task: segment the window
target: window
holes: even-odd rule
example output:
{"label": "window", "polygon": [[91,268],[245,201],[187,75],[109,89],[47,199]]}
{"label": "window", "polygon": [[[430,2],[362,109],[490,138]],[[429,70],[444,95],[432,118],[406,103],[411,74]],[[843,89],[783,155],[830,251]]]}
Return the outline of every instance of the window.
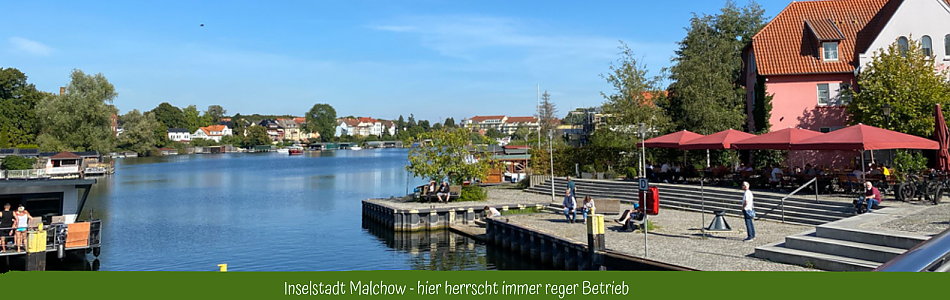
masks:
{"label": "window", "polygon": [[906,56],[906,52],[908,51],[909,47],[909,43],[907,38],[903,36],[902,36],[898,38],[898,44],[900,52],[902,56]]}
{"label": "window", "polygon": [[823,133],[827,133],[831,132],[830,127],[821,127],[819,130],[819,132]]}
{"label": "window", "polygon": [[945,55],[948,57],[950,57],[950,34],[949,34],[945,36],[944,46],[945,44]]}
{"label": "window", "polygon": [[818,104],[821,105],[826,105],[830,104],[829,91],[829,84],[819,84],[817,85],[818,93]]}
{"label": "window", "polygon": [[822,44],[823,51],[824,57],[824,61],[838,61],[838,42],[826,42]]}
{"label": "window", "polygon": [[927,58],[933,57],[933,52],[932,41],[930,37],[926,35],[921,38],[921,44],[923,53]]}
{"label": "window", "polygon": [[839,85],[839,90],[840,104],[845,105],[849,103],[852,99],[852,94],[851,87],[850,83],[844,82]]}

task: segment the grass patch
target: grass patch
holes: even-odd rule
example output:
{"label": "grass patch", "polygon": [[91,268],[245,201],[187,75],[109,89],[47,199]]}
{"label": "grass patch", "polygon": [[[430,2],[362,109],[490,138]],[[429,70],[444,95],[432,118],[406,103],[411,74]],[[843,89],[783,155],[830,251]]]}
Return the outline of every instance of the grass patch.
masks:
{"label": "grass patch", "polygon": [[528,207],[524,209],[510,209],[506,211],[501,211],[502,215],[515,215],[530,214],[539,213],[540,211],[541,210],[537,207]]}
{"label": "grass patch", "polygon": [[[647,222],[647,226],[646,226],[648,231],[657,231],[662,228],[661,226],[657,225],[653,222],[648,219]],[[643,232],[642,229],[639,229],[634,232]]]}

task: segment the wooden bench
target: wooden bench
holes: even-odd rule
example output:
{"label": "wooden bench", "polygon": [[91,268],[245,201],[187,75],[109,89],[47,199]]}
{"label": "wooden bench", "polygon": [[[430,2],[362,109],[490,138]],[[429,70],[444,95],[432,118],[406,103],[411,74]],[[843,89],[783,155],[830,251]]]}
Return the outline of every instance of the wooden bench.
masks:
{"label": "wooden bench", "polygon": [[[618,214],[622,211],[620,208],[622,202],[618,199],[591,199],[594,203],[595,207],[595,213],[606,215],[614,215]],[[577,199],[577,203],[578,207],[583,207],[583,199]]]}
{"label": "wooden bench", "polygon": [[[439,200],[437,196],[438,192],[428,192],[428,185],[424,185],[416,188],[420,191],[416,196],[418,201],[429,202],[435,200],[435,201]],[[462,186],[449,186],[449,194],[448,199],[445,199],[445,201],[449,201],[460,198]]]}

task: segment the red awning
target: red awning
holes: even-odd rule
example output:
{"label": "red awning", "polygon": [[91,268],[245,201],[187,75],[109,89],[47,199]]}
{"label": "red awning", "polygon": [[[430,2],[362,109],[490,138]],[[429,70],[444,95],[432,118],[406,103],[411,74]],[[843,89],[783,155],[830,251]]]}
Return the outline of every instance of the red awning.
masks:
{"label": "red awning", "polygon": [[702,150],[706,149],[715,150],[719,150],[730,149],[732,143],[751,138],[756,136],[755,135],[731,129],[730,129],[685,142],[678,149],[687,150]]}
{"label": "red awning", "polygon": [[939,149],[938,143],[932,140],[898,132],[861,124],[841,129],[825,134],[793,143],[791,150],[843,150],[847,151],[860,150],[914,149],[923,149],[934,150]]}
{"label": "red awning", "polygon": [[[679,148],[682,143],[699,138],[703,137],[702,135],[685,130],[646,140],[643,143],[644,146],[650,148]],[[638,142],[638,146],[640,145]]]}
{"label": "red awning", "polygon": [[810,130],[795,128],[788,128],[771,132],[736,142],[731,145],[733,149],[744,150],[787,150],[791,149],[792,144],[806,139],[822,135],[823,133]]}

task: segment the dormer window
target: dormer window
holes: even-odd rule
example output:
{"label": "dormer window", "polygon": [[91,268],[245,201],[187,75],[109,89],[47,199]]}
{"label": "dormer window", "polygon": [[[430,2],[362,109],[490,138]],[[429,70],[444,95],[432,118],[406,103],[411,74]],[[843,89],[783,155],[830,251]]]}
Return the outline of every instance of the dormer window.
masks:
{"label": "dormer window", "polygon": [[823,61],[838,61],[838,42],[822,42],[823,54]]}

